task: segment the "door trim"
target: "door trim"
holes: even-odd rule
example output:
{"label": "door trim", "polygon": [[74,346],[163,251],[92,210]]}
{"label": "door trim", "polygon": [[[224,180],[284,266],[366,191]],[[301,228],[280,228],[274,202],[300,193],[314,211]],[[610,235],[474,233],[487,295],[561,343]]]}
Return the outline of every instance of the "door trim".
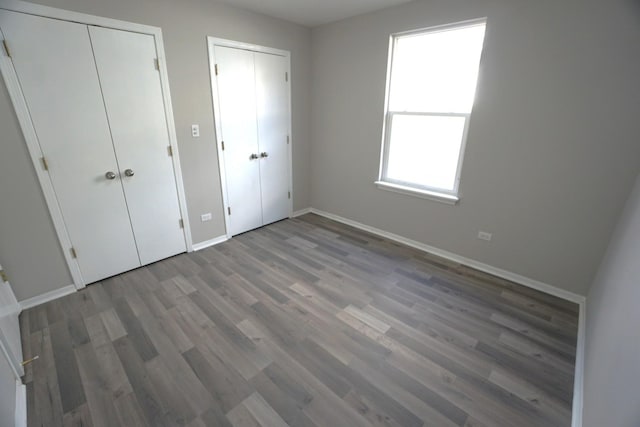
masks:
{"label": "door trim", "polygon": [[[21,358],[23,357],[21,348],[18,350],[21,354],[15,354],[10,350],[11,346],[6,337],[5,333],[0,328],[0,349],[7,362],[14,373],[17,380],[19,380],[24,374],[23,366],[19,363],[23,360],[16,360],[16,357]],[[3,282],[2,278],[0,278],[0,286],[4,286],[9,289],[8,293],[9,299],[8,304],[0,307],[0,317],[15,317],[16,322],[18,322],[18,318],[22,310],[20,303],[17,300],[9,281]],[[0,264],[0,270],[2,270],[2,266]]]}
{"label": "door trim", "polygon": [[282,56],[286,61],[286,67],[288,75],[287,85],[288,87],[288,133],[289,137],[288,152],[289,161],[288,162],[289,184],[291,195],[289,199],[289,217],[291,218],[293,214],[293,183],[292,150],[293,143],[291,111],[291,71],[290,52],[285,50],[214,37],[208,36],[207,41],[213,107],[216,137],[216,141],[218,161],[223,200],[223,213],[227,239],[231,238],[227,208],[229,206],[228,199],[226,176],[226,172],[224,163],[222,145],[222,136],[220,110],[217,81],[215,71],[216,64],[214,46],[227,47]]}
{"label": "door trim", "polygon": [[[170,94],[167,67],[161,28],[58,9],[17,0],[0,0],[0,9],[89,25],[93,25],[146,34],[153,36],[158,57],[160,80],[169,139],[173,154],[172,159],[181,214],[184,225],[183,229],[187,251],[193,251],[193,246],[178,147],[173,111]],[[77,261],[72,255],[70,249],[72,245],[53,187],[49,174],[44,168],[41,160],[43,156],[29,112],[28,108],[20,87],[18,78],[10,58],[3,53],[0,53],[0,70],[6,85],[35,170],[46,201],[53,224],[76,289],[81,289],[86,286]],[[0,38],[4,41],[4,35],[0,34]]]}

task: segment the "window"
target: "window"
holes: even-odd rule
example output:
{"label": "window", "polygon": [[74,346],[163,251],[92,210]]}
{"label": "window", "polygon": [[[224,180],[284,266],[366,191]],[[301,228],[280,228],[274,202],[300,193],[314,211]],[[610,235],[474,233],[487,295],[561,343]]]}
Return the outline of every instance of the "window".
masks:
{"label": "window", "polygon": [[476,89],[479,65],[485,30],[485,20],[469,23],[393,35],[391,41],[390,63],[387,79],[387,100],[380,177],[376,184],[382,188],[455,203],[458,199],[458,187],[461,167],[468,126]]}

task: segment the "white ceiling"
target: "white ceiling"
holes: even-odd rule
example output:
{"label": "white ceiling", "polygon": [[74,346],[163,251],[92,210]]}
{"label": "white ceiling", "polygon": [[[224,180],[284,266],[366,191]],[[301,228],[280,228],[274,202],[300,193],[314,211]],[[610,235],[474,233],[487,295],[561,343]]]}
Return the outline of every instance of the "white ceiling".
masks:
{"label": "white ceiling", "polygon": [[399,4],[406,3],[412,0],[222,0],[226,3],[263,14],[293,22],[310,27],[320,25]]}

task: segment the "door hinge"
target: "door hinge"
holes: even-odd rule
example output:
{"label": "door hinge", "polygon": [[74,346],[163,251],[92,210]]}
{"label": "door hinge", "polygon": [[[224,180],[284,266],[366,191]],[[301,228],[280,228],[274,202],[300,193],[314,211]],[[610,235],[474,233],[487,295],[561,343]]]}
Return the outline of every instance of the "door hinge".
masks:
{"label": "door hinge", "polygon": [[291,199],[291,193],[289,190],[288,195],[288,199]]}
{"label": "door hinge", "polygon": [[159,71],[160,69],[159,59],[155,57],[154,62],[155,69]]}
{"label": "door hinge", "polygon": [[290,138],[289,135],[287,135],[286,140],[287,144],[291,143],[290,142]]}
{"label": "door hinge", "polygon": [[288,82],[288,72],[285,72],[285,82]]}
{"label": "door hinge", "polygon": [[215,64],[214,67],[215,75],[217,76],[219,72],[218,71],[218,64]]}
{"label": "door hinge", "polygon": [[184,220],[182,219],[179,220],[179,225],[182,230],[184,227]]}
{"label": "door hinge", "polygon": [[169,156],[173,156],[173,151],[172,146],[168,146],[168,154]]}
{"label": "door hinge", "polygon": [[2,280],[2,282],[8,282],[9,280],[7,275],[4,270],[0,270],[0,280]]}
{"label": "door hinge", "polygon": [[77,258],[77,252],[74,247],[71,247],[70,250],[71,254],[73,258]]}
{"label": "door hinge", "polygon": [[3,39],[2,43],[6,54],[10,59],[12,57],[11,52],[10,50],[7,42],[6,39]]}
{"label": "door hinge", "polygon": [[228,207],[228,215],[231,215],[231,209],[232,208]]}
{"label": "door hinge", "polygon": [[41,159],[43,166],[44,170],[48,171],[49,170],[48,163],[45,157],[42,157]]}
{"label": "door hinge", "polygon": [[221,141],[222,150],[224,151],[225,149],[225,145],[224,141]]}

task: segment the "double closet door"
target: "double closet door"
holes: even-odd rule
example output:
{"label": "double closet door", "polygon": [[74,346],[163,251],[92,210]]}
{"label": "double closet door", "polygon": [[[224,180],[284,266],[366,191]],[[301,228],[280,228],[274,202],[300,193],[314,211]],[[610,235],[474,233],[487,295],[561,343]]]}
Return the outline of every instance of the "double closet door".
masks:
{"label": "double closet door", "polygon": [[288,61],[285,56],[235,48],[213,45],[214,53],[218,108],[216,115],[223,143],[222,155],[225,173],[228,234],[235,235],[288,217],[290,209],[290,194],[289,122],[290,118],[289,109]]}
{"label": "double closet door", "polygon": [[75,256],[84,284],[90,283],[185,251],[186,247],[168,132],[159,73],[156,67],[157,55],[153,36],[0,10],[0,29],[11,50],[11,58],[42,154],[42,167],[47,169],[72,247],[62,247]]}

